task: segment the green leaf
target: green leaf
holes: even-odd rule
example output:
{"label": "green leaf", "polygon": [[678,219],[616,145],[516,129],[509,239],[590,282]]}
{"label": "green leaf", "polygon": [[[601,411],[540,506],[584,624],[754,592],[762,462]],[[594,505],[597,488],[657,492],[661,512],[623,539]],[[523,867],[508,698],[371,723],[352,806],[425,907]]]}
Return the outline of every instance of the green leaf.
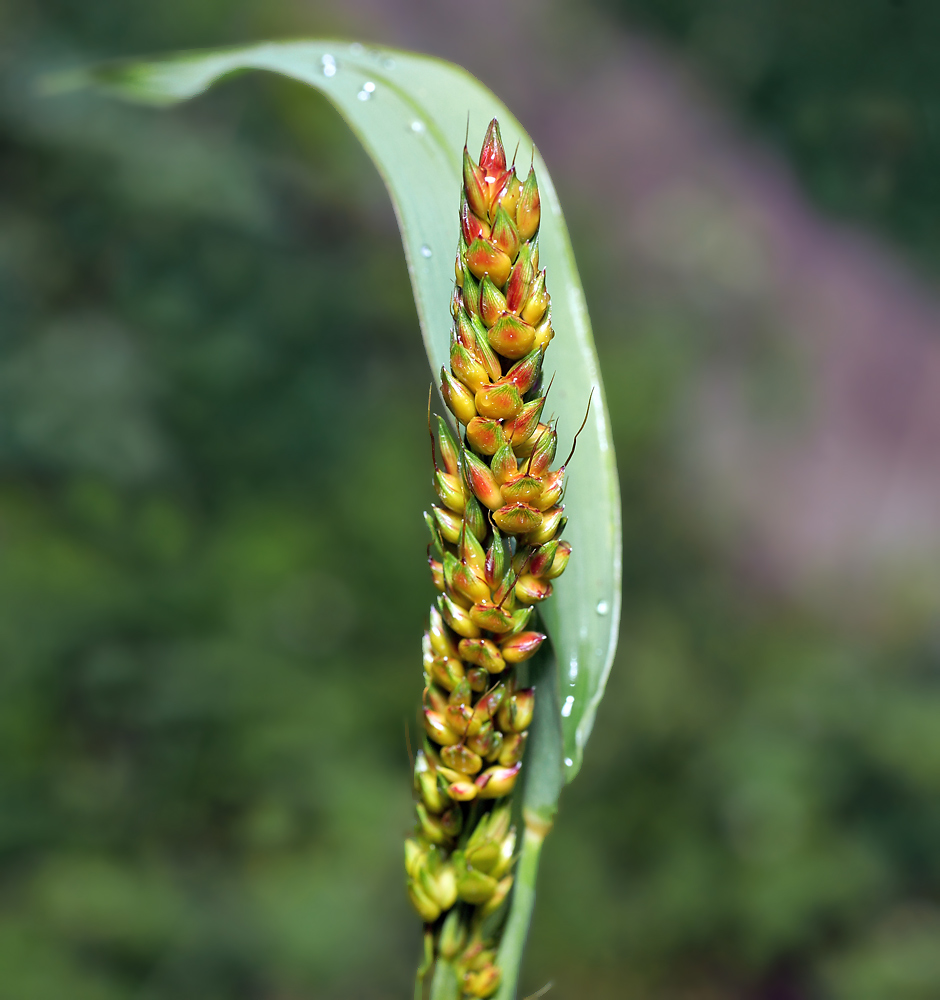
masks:
{"label": "green leaf", "polygon": [[461,156],[467,125],[475,147],[491,118],[498,117],[507,149],[518,148],[521,162],[533,155],[542,197],[540,260],[547,269],[556,337],[546,355],[545,379],[557,371],[548,405],[557,416],[561,455],[581,423],[593,392],[591,410],[573,461],[565,501],[569,522],[565,534],[575,549],[565,575],[556,582],[555,597],[544,606],[543,618],[554,650],[538,668],[547,683],[554,677],[555,698],[540,698],[527,761],[525,808],[550,823],[562,784],[577,774],[614,654],[620,610],[620,503],[610,428],[583,292],[562,213],[547,167],[516,119],[490,91],[458,66],[412,53],[319,40],[261,44],[245,48],[186,54],[150,62],[112,65],[58,80],[60,90],[89,85],[129,100],[164,106],[196,96],[220,78],[249,69],[270,70],[306,83],[323,93],[346,120],[373,159],[391,195],[399,223],[426,350],[434,373],[448,363],[449,311],[458,229],[457,211],[461,179]]}

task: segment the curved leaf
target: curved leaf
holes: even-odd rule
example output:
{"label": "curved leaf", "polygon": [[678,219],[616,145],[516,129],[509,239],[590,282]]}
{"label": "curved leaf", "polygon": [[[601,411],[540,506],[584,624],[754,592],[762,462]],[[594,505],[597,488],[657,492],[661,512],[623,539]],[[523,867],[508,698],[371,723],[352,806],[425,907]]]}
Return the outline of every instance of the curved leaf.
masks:
{"label": "curved leaf", "polygon": [[[198,95],[220,78],[248,69],[270,70],[308,84],[325,94],[352,128],[376,164],[392,197],[401,232],[425,345],[433,372],[447,364],[462,150],[468,119],[472,136],[481,136],[491,117],[498,117],[506,146],[527,159],[533,144],[506,107],[476,79],[452,64],[419,55],[340,42],[315,40],[260,44],[244,48],[185,54],[151,62],[113,65],[58,81],[68,87],[91,85],[130,100],[163,106]],[[547,268],[556,336],[546,357],[546,375],[559,371],[550,394],[561,441],[570,440],[580,425],[593,390],[591,413],[581,436],[565,500],[569,519],[566,535],[575,552],[543,614],[557,663],[545,662],[541,669],[557,675],[557,705],[541,698],[541,721],[536,722],[525,796],[526,807],[550,818],[562,783],[576,775],[613,658],[620,611],[620,510],[617,478],[609,424],[585,302],[561,209],[544,161],[533,152],[542,196],[540,258]]]}

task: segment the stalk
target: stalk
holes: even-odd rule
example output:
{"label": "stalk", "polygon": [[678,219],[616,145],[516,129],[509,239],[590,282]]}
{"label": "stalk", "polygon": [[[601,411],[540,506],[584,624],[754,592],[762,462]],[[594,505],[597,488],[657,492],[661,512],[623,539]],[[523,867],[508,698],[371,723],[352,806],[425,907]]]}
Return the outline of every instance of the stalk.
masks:
{"label": "stalk", "polygon": [[502,973],[502,980],[496,1000],[511,1000],[515,997],[522,960],[534,906],[536,881],[541,848],[548,829],[540,825],[531,825],[527,822],[517,869],[512,910],[505,926],[498,953],[498,963]]}
{"label": "stalk", "polygon": [[488,128],[478,162],[465,149],[449,370],[441,369],[441,395],[456,421],[458,434],[440,417],[432,434],[435,488],[441,503],[424,515],[430,532],[429,564],[438,595],[423,642],[424,681],[423,718],[426,740],[415,761],[416,827],[404,846],[407,887],[413,905],[425,923],[425,957],[416,982],[415,998],[422,996],[429,973],[431,1000],[513,996],[532,910],[539,851],[550,824],[527,814],[518,872],[512,802],[535,709],[535,687],[524,687],[529,661],[547,637],[531,628],[537,603],[551,597],[552,581],[565,570],[572,548],[562,539],[565,467],[551,471],[557,438],[554,426],[543,422],[542,362],[554,333],[544,270],[539,270],[538,241],[540,198],[533,168],[522,181],[507,160],[495,118]]}

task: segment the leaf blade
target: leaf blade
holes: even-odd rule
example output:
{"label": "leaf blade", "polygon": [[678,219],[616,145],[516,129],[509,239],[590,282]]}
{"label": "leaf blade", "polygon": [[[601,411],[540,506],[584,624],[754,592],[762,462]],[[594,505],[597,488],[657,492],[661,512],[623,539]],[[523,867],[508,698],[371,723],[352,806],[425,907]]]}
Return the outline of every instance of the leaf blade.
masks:
{"label": "leaf blade", "polygon": [[[532,149],[544,207],[539,239],[541,263],[547,268],[556,336],[546,357],[546,377],[559,370],[550,396],[562,439],[574,436],[593,390],[591,413],[581,437],[565,500],[574,555],[542,614],[556,659],[558,725],[547,726],[540,746],[542,755],[554,755],[566,782],[577,774],[613,659],[619,625],[621,553],[619,489],[606,405],[585,301],[561,207],[545,163],[514,116],[486,87],[459,67],[432,58],[389,49],[369,49],[339,41],[313,40],[260,44],[241,48],[192,53],[148,62],[110,65],[64,82],[66,86],[91,85],[126,99],[153,105],[168,105],[200,95],[218,80],[252,68],[278,73],[314,87],[330,100],[366,148],[388,188],[398,220],[425,346],[433,372],[447,364],[461,153],[468,116],[472,131],[481,133],[491,117],[498,117],[507,148]],[[526,784],[526,807],[553,813],[561,782],[540,780]]]}

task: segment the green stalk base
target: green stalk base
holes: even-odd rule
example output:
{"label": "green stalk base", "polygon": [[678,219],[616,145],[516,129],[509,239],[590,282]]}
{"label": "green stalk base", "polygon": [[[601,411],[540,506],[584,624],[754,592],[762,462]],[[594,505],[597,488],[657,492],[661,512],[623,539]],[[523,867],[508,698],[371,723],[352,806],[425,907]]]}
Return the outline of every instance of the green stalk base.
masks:
{"label": "green stalk base", "polygon": [[535,901],[535,889],[540,853],[544,839],[550,827],[527,815],[525,832],[514,884],[512,905],[499,949],[497,963],[502,971],[502,981],[494,1000],[515,1000],[522,959]]}

